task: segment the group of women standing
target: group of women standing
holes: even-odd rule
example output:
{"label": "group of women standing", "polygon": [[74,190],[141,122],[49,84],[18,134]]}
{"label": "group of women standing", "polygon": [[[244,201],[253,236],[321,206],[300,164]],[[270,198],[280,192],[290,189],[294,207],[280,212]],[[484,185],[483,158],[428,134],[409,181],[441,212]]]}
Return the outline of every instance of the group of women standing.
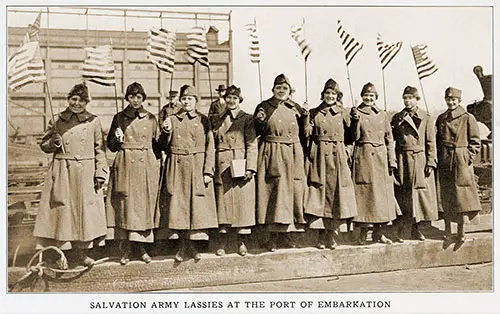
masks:
{"label": "group of women standing", "polygon": [[[271,98],[259,104],[252,115],[240,110],[241,90],[233,84],[224,93],[224,106],[206,117],[195,109],[199,99],[195,88],[186,84],[180,90],[178,110],[161,115],[160,121],[142,106],[147,96],[142,86],[136,82],[128,86],[125,96],[128,106],[114,116],[105,144],[116,156],[110,171],[105,207],[101,187],[108,176],[99,118],[84,110],[89,100],[87,88],[82,84],[76,85],[68,95],[68,107],[49,128],[41,143],[42,151],[55,154],[43,192],[34,234],[42,246],[55,241],[60,248],[73,249],[76,262],[90,265],[94,262],[82,251],[111,238],[123,240],[121,264],[128,264],[134,243],[144,263],[152,261],[144,245],[155,241],[159,234],[177,234],[180,243],[174,260],[181,262],[190,256],[197,260],[202,258],[192,241],[209,239],[209,230],[218,228],[217,255],[224,255],[229,232],[237,233],[239,255],[247,255],[247,238],[255,225],[265,225],[269,233],[268,250],[276,251],[280,236],[293,247],[296,241],[295,236],[307,228],[319,230],[317,245],[320,249],[337,247],[339,228],[355,223],[359,228],[358,244],[366,244],[368,228],[373,228],[372,238],[375,242],[392,243],[385,231],[386,224],[396,222],[399,232],[393,239],[402,243],[408,220],[412,226],[412,238],[425,240],[417,222],[438,219],[438,203],[434,175],[441,162],[436,163],[436,151],[445,167],[439,179],[446,183],[442,187],[447,236],[451,232],[449,222],[459,222],[459,240],[463,240],[464,217],[473,217],[479,210],[479,202],[473,178],[472,159],[478,148],[477,126],[474,117],[451,106],[438,120],[438,139],[444,148],[436,150],[436,134],[428,114],[417,108],[418,90],[408,86],[403,93],[405,108],[391,118],[375,104],[378,96],[375,86],[368,82],[361,91],[363,103],[349,110],[343,106],[340,86],[331,78],[324,85],[319,106],[310,110],[291,100],[292,86],[285,75],[281,74],[274,79]],[[444,99],[460,97],[456,89],[447,89]],[[468,190],[468,205],[457,195]]]}

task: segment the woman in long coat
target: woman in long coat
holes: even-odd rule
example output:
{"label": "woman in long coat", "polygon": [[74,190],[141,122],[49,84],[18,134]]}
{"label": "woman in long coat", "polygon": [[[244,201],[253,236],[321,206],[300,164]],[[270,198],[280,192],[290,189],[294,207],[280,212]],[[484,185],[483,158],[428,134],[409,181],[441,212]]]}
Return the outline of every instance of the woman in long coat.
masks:
{"label": "woman in long coat", "polygon": [[348,132],[350,125],[350,114],[341,104],[342,96],[339,86],[333,79],[328,79],[321,94],[322,103],[310,111],[310,121],[312,128],[306,166],[308,187],[306,196],[304,213],[310,215],[309,228],[320,230],[318,248],[323,249],[327,245],[333,250],[337,244],[335,238],[338,234],[339,227],[357,214],[355,194],[348,162],[348,156],[346,152],[345,139],[349,145]]}
{"label": "woman in long coat", "polygon": [[198,112],[195,108],[198,98],[195,88],[185,84],[180,91],[181,109],[174,115],[166,118],[162,129],[167,135],[161,145],[167,151],[166,168],[166,182],[167,194],[165,199],[167,212],[163,212],[167,226],[162,226],[178,233],[180,242],[179,248],[174,259],[179,262],[184,261],[186,248],[196,260],[202,259],[191,240],[208,240],[208,229],[218,227],[217,214],[214,192],[213,182],[215,159],[214,137],[210,123],[206,116]]}
{"label": "woman in long coat", "polygon": [[247,248],[245,244],[245,239],[252,231],[251,227],[255,225],[255,182],[253,178],[257,167],[257,140],[252,115],[241,110],[239,105],[242,100],[240,88],[233,85],[228,87],[224,96],[226,108],[214,126],[216,154],[215,173],[215,187],[218,216],[220,239],[217,255],[224,255],[229,230],[234,228],[238,235],[238,253],[243,256],[247,254]]}
{"label": "woman in long coat", "polygon": [[[309,126],[308,111],[290,99],[291,87],[289,80],[281,73],[275,78],[273,86],[273,97],[260,103],[257,107],[254,114],[257,135],[260,136],[257,169],[257,219],[259,224],[266,224],[270,233],[269,250],[274,251],[277,245],[278,233],[303,232],[306,221],[303,214],[304,196],[306,185],[304,163],[304,152],[302,144],[306,133],[305,129]],[[287,237],[288,241],[293,242],[291,238]]]}
{"label": "woman in long coat", "polygon": [[397,167],[392,131],[387,113],[377,107],[375,103],[378,94],[373,83],[366,83],[363,88],[361,94],[363,101],[358,107],[353,107],[351,111],[352,122],[351,126],[355,142],[352,170],[358,214],[353,220],[360,228],[359,244],[366,243],[367,228],[373,225],[373,241],[392,245],[392,241],[385,236],[382,226],[396,219],[401,212],[394,195],[394,181],[393,174]]}
{"label": "woman in long coat", "polygon": [[441,206],[444,211],[445,227],[445,238],[451,238],[451,222],[458,223],[458,242],[465,242],[464,223],[467,223],[477,215],[481,209],[476,183],[474,177],[473,161],[480,148],[481,143],[476,119],[461,106],[461,90],[449,86],[445,92],[445,100],[449,109],[438,117],[436,123],[437,133],[439,194]]}
{"label": "woman in long coat", "polygon": [[34,235],[37,239],[37,249],[47,246],[54,245],[64,250],[74,249],[76,261],[87,266],[93,264],[94,260],[87,256],[82,249],[88,249],[96,245],[104,245],[106,233],[106,221],[102,186],[108,175],[108,168],[103,147],[101,122],[98,117],[90,113],[85,109],[89,101],[88,88],[83,84],[78,84],[71,89],[67,97],[69,106],[57,116],[55,124],[51,122],[47,131],[43,137],[40,146],[45,153],[53,153],[53,159],[48,171],[35,224]]}
{"label": "woman in long coat", "polygon": [[403,93],[403,97],[405,108],[393,116],[391,124],[396,145],[396,156],[398,167],[396,174],[397,182],[395,189],[396,198],[403,214],[398,220],[398,227],[397,242],[403,242],[405,228],[411,224],[411,237],[424,242],[425,238],[420,229],[420,222],[438,220],[437,198],[434,172],[436,168],[436,145],[434,124],[429,114],[418,108],[419,94],[415,87],[407,86]]}
{"label": "woman in long coat", "polygon": [[131,248],[130,242],[134,242],[139,250],[141,259],[148,264],[152,259],[145,249],[143,243],[152,243],[154,239],[153,229],[158,228],[159,224],[159,211],[157,207],[157,198],[159,175],[159,150],[157,144],[158,124],[155,116],[144,108],[142,104],[147,97],[142,86],[136,81],[127,87],[125,99],[130,103],[125,109],[114,116],[107,138],[107,146],[113,152],[117,152],[111,171],[107,201],[108,239],[121,239],[125,245],[120,263],[125,266],[130,260]]}

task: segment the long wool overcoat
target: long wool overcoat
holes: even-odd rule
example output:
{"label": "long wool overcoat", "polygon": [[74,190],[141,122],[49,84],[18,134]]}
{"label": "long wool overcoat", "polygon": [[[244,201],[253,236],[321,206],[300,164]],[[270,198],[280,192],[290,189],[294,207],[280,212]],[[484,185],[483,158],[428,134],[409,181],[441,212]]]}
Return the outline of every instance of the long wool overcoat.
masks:
{"label": "long wool overcoat", "polygon": [[305,203],[305,213],[319,217],[339,219],[353,218],[357,213],[355,195],[345,146],[346,132],[350,126],[350,114],[341,104],[337,103],[330,107],[323,103],[310,111],[310,119],[312,128],[309,142],[308,157],[306,161],[306,169],[308,186]]}
{"label": "long wool overcoat", "polygon": [[188,112],[182,110],[171,117],[172,129],[167,135],[161,145],[166,148],[167,154],[165,179],[167,192],[162,202],[166,202],[164,207],[167,212],[162,212],[162,227],[174,230],[200,230],[218,227],[217,214],[214,192],[213,181],[208,184],[204,184],[204,175],[214,176],[215,157],[214,138],[210,123],[207,117],[195,110]]}
{"label": "long wool overcoat", "polygon": [[388,168],[397,166],[395,155],[394,143],[390,123],[390,119],[385,112],[378,108],[376,105],[368,106],[363,103],[352,110],[357,112],[359,116],[359,120],[353,120],[351,125],[354,136],[355,142],[352,171],[358,214],[352,221],[366,223],[386,223],[395,219],[401,212],[394,195],[394,181],[393,176],[389,174]]}
{"label": "long wool overcoat", "polygon": [[[114,116],[107,138],[107,146],[113,152],[117,152],[111,171],[106,203],[107,212],[108,228],[118,227],[130,231],[145,231],[158,228],[160,215],[157,205],[157,198],[159,178],[159,151],[157,143],[158,124],[155,116],[142,107],[136,110],[129,104],[125,109]],[[114,132],[119,126],[124,134],[124,143],[119,143]]]}
{"label": "long wool overcoat", "polygon": [[215,132],[216,161],[215,166],[215,175],[214,179],[218,214],[218,219],[219,225],[230,225],[233,227],[246,227],[255,225],[255,216],[256,212],[255,201],[255,181],[253,178],[248,181],[241,177],[237,178],[232,178],[231,171],[231,162],[236,159],[246,159],[246,170],[255,173],[257,169],[257,139],[252,115],[248,114],[241,110],[227,110],[225,115],[222,116],[222,122]]}
{"label": "long wool overcoat", "polygon": [[463,107],[459,106],[453,111],[448,110],[439,116],[436,121],[437,135],[438,167],[440,206],[444,210],[445,216],[452,221],[460,222],[464,222],[463,218],[466,216],[471,220],[481,209],[477,186],[474,177],[473,160],[480,149],[481,144],[477,122],[473,115],[467,113]]}
{"label": "long wool overcoat", "polygon": [[399,181],[395,188],[396,198],[403,214],[406,219],[411,219],[416,222],[438,220],[438,215],[437,198],[434,171],[426,178],[425,173],[426,166],[436,169],[436,145],[434,124],[429,114],[422,110],[418,109],[411,113],[405,109],[395,114],[391,120],[391,124],[396,145],[396,157],[398,165],[398,175]]}
{"label": "long wool overcoat", "polygon": [[300,136],[305,136],[305,128],[309,127],[308,113],[296,103],[290,100],[281,102],[273,97],[259,104],[256,109],[254,115],[256,128],[259,139],[259,146],[257,172],[257,220],[259,224],[277,224],[290,225],[306,223],[303,212],[304,196],[306,186],[304,160],[304,152]]}
{"label": "long wool overcoat", "polygon": [[[104,179],[108,178],[108,168],[103,147],[101,122],[98,117],[86,111],[82,113],[75,114],[68,109],[58,115],[55,126],[51,123],[40,144],[41,149],[46,153],[53,153],[54,156],[49,168],[47,177],[45,181],[34,230],[34,236],[44,238],[54,239],[58,241],[73,241],[88,242],[106,235],[106,220],[102,190],[96,191],[94,187],[94,179],[98,177]],[[55,147],[51,137],[54,132],[61,134],[64,151],[60,148]]]}

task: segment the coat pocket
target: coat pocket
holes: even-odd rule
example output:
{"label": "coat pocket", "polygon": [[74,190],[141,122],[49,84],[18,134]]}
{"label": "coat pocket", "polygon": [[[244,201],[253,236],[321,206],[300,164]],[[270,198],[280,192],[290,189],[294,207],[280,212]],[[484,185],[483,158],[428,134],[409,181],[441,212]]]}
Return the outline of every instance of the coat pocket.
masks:
{"label": "coat pocket", "polygon": [[128,196],[129,182],[129,173],[128,175],[129,170],[124,163],[125,159],[124,155],[117,157],[113,166],[113,170],[114,174],[113,179],[113,192],[119,194],[123,196]]}
{"label": "coat pocket", "polygon": [[278,147],[275,147],[273,151],[272,146],[273,144],[270,144],[270,146],[266,147],[267,152],[266,150],[264,153],[264,158],[266,158],[267,169],[266,170],[266,177],[273,178],[281,177],[283,165],[283,162],[281,154],[282,154]]}
{"label": "coat pocket", "polygon": [[339,172],[340,182],[340,186],[345,187],[349,186],[352,184],[351,179],[351,174],[348,163],[348,157],[343,146],[341,148],[337,150],[337,168]]}
{"label": "coat pocket", "polygon": [[415,157],[414,162],[414,188],[417,189],[426,189],[427,187],[427,182],[425,178],[425,167],[426,163],[425,152],[421,152],[421,153],[414,154]]}
{"label": "coat pocket", "polygon": [[51,207],[56,207],[68,205],[70,198],[70,193],[69,189],[70,187],[68,177],[68,169],[66,164],[67,162],[66,160],[62,160],[59,162],[54,162],[53,166],[52,177],[52,186],[50,194],[50,201]]}
{"label": "coat pocket", "polygon": [[473,168],[469,163],[471,158],[470,153],[466,148],[461,149],[455,149],[455,158],[454,162],[456,186],[473,186],[474,184]]}

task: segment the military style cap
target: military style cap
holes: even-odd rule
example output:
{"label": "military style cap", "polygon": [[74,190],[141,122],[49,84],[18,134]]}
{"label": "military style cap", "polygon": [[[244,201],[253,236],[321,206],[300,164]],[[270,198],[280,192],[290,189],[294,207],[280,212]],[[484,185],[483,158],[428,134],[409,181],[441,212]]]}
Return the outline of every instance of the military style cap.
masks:
{"label": "military style cap", "polygon": [[141,94],[143,96],[143,100],[146,100],[147,96],[141,84],[137,82],[134,82],[128,86],[126,90],[125,99],[126,100],[128,100],[128,97],[131,95]]}
{"label": "military style cap", "polygon": [[321,93],[321,99],[325,98],[324,97],[324,93],[325,93],[327,89],[331,89],[335,91],[338,95],[337,97],[337,101],[341,101],[341,99],[343,94],[340,90],[339,84],[334,80],[330,78],[330,79],[327,80]]}
{"label": "military style cap", "polygon": [[287,84],[289,87],[291,91],[292,89],[291,84],[288,78],[282,73],[275,78],[273,85],[273,89],[274,89],[276,85],[283,84]]}
{"label": "military style cap", "polygon": [[241,95],[241,89],[235,86],[236,85],[232,85],[228,87],[225,93],[224,98],[225,98],[229,95],[233,95],[239,97],[241,103],[243,101],[243,97]]}
{"label": "military style cap", "polygon": [[412,86],[406,86],[403,92],[403,96],[406,95],[410,95],[414,96],[417,100],[420,100],[420,95],[419,97],[418,89]]}
{"label": "military style cap", "polygon": [[374,93],[378,99],[378,94],[374,84],[370,82],[367,82],[363,87],[360,95],[362,96],[366,93]]}
{"label": "military style cap", "polygon": [[448,87],[445,91],[445,97],[452,97],[461,98],[462,92],[461,90],[453,87]]}
{"label": "military style cap", "polygon": [[198,96],[196,88],[192,86],[185,84],[187,85],[183,85],[180,90],[180,97],[187,96],[194,96],[197,100],[198,98]]}
{"label": "military style cap", "polygon": [[87,101],[90,101],[90,99],[87,86],[86,87],[85,83],[80,83],[82,84],[77,84],[72,87],[67,96],[68,99],[73,96],[76,95],[83,99]]}

